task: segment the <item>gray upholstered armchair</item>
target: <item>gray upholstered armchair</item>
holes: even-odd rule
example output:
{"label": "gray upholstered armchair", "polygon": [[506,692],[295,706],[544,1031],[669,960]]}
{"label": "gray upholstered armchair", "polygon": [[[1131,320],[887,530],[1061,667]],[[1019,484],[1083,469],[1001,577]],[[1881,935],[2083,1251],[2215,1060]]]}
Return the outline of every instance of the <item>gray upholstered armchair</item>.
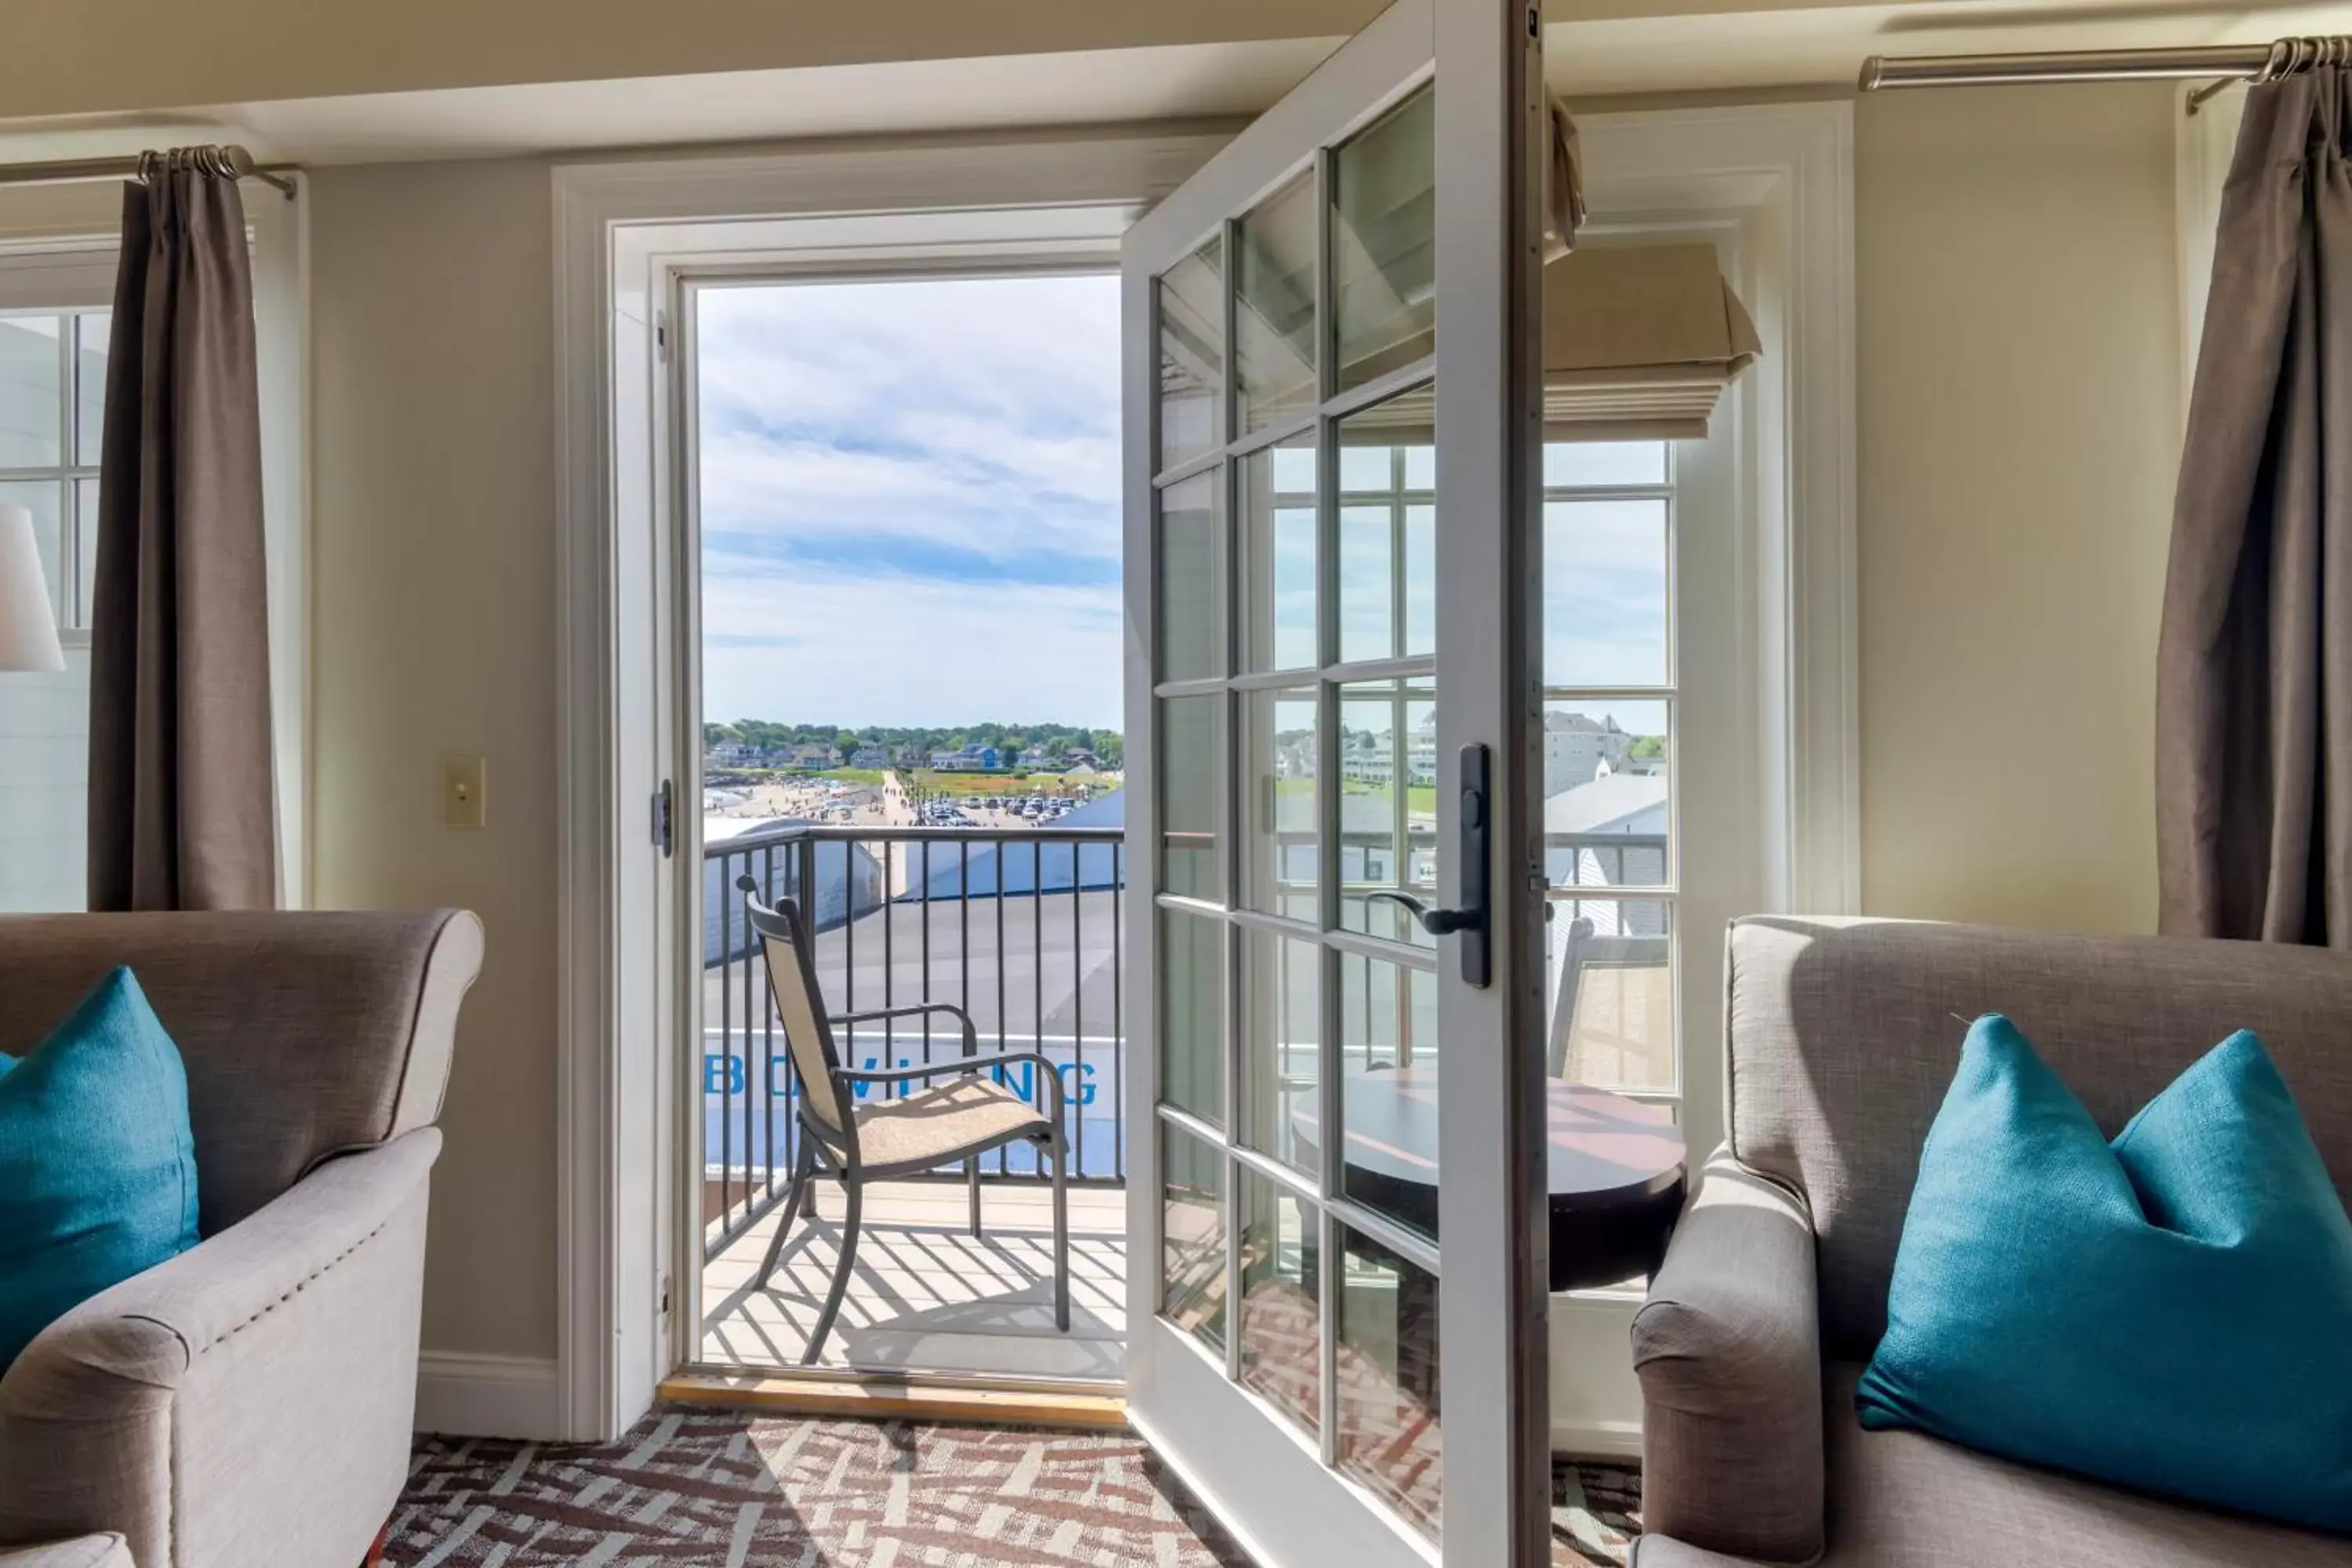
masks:
{"label": "gray upholstered armchair", "polygon": [[415,1388],[427,1188],[458,1005],[482,959],[482,928],[469,912],[422,914],[237,913],[40,916],[0,919],[0,1052],[29,1050],[116,964],[129,963],[185,1061],[198,1173],[201,1245],[85,1302],[51,1324],[0,1377],[0,1563],[158,1568],[345,1568],[368,1557],[406,1476]]}
{"label": "gray upholstered armchair", "polygon": [[2352,1568],[2352,1540],[2139,1495],[1978,1453],[1912,1431],[1864,1432],[1855,1417],[1852,1388],[1885,1328],[1889,1279],[1923,1142],[1950,1081],[1968,1020],[1990,1009],[2012,1016],[2109,1135],[2206,1049],[2241,1026],[2256,1030],[2286,1078],[2341,1192],[2352,1167],[2352,954],[2251,943],[2038,935],[1953,925],[1766,918],[1736,922],[1727,947],[1728,1147],[1710,1163],[1634,1322],[1633,1354],[1644,1394],[1644,1526],[1636,1568],[1713,1568],[1817,1561],[1827,1568],[2111,1568],[2123,1564]]}

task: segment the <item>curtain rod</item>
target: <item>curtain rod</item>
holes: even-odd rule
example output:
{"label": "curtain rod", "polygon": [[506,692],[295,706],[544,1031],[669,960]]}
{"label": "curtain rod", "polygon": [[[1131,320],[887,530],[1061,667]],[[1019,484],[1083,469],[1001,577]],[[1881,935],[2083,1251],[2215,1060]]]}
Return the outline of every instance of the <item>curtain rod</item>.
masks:
{"label": "curtain rod", "polygon": [[[0,186],[126,179],[144,181],[149,163],[165,155],[157,152],[124,156],[0,164]],[[181,153],[205,155],[216,163],[218,171],[237,178],[256,178],[280,191],[289,201],[297,195],[297,185],[285,175],[296,171],[297,165],[260,165],[243,145],[225,144],[174,150]]]}
{"label": "curtain rod", "polygon": [[2237,80],[2267,82],[2322,66],[2352,64],[2352,37],[2287,37],[2265,44],[2158,48],[2007,53],[1928,57],[1869,57],[1864,63],[1857,86],[1863,92],[1895,87],[1987,85],[2003,83],[2221,78],[2221,87]]}

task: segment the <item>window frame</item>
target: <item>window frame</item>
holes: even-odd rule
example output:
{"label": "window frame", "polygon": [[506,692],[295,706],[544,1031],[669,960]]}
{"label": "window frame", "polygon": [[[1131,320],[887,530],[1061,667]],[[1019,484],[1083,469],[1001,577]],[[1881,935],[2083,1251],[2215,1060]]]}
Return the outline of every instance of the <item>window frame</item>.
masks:
{"label": "window frame", "polygon": [[[51,317],[68,323],[89,314],[111,314],[120,246],[82,241],[74,243],[36,242],[14,246],[0,244],[0,318]],[[98,479],[99,467],[94,451],[87,463],[79,461],[75,422],[80,369],[75,349],[76,331],[59,331],[59,463],[45,465],[0,466],[0,485],[54,483],[59,490],[57,580],[48,584],[61,644],[68,649],[87,649],[90,631],[79,612],[85,597],[80,582],[79,480]]]}

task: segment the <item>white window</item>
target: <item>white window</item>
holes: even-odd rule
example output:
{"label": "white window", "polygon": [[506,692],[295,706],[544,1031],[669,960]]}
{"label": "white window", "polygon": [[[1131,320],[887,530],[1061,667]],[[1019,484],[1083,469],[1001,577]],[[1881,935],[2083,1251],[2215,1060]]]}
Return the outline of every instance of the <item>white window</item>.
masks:
{"label": "white window", "polygon": [[1676,669],[1674,601],[1675,444],[1661,440],[1551,444],[1545,448],[1544,743],[1546,862],[1552,908],[1547,940],[1553,970],[1547,1061],[1551,1074],[1633,1096],[1675,1104],[1680,1093],[1673,943],[1676,864],[1672,797]]}
{"label": "white window", "polygon": [[68,910],[85,908],[89,598],[96,546],[98,466],[115,265],[111,250],[66,252],[40,248],[0,255],[0,499],[31,511],[43,570],[68,657],[64,673],[0,673],[0,912]]}
{"label": "white window", "polygon": [[61,634],[68,646],[87,646],[96,545],[98,479],[110,310],[91,309],[0,311],[0,500],[29,509]]}

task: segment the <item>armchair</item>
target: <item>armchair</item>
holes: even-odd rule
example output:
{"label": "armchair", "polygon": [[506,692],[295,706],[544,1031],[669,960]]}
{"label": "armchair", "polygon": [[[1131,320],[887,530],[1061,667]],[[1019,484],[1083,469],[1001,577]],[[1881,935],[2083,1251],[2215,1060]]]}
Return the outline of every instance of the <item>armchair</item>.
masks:
{"label": "armchair", "polygon": [[129,963],[184,1060],[198,1171],[200,1245],[80,1304],[49,1325],[0,1376],[0,1564],[98,1564],[135,1562],[139,1568],[331,1568],[368,1559],[405,1479],[415,1393],[427,1190],[459,1004],[481,962],[482,927],[472,914],[202,913],[40,916],[0,919],[0,1050],[28,1050],[114,965]]}

